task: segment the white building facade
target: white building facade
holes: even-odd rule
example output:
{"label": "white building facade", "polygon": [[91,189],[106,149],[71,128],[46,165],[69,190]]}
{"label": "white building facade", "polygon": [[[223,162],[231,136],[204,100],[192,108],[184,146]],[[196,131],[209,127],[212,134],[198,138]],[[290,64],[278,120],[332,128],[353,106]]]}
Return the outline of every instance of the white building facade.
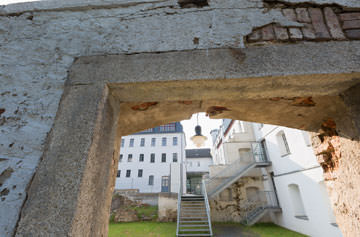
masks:
{"label": "white building facade", "polygon": [[[273,181],[282,212],[273,215],[272,220],[277,224],[284,227],[310,236],[319,237],[335,237],[342,236],[340,230],[337,226],[330,204],[324,181],[322,169],[317,162],[311,143],[309,133],[304,131],[279,126],[258,124],[253,124],[257,141],[265,145],[266,152],[273,165],[267,168],[267,172],[270,176],[268,181]],[[271,186],[271,183],[265,181],[264,186]]]}
{"label": "white building facade", "polygon": [[186,193],[200,193],[200,188],[204,177],[209,175],[209,168],[213,163],[211,154],[209,149],[186,149],[185,152],[186,156],[185,160],[186,168]]}
{"label": "white building facade", "polygon": [[[214,165],[210,167],[210,179],[216,180],[216,177],[227,174],[240,177],[235,182],[216,197],[216,202],[212,204],[216,212],[213,219],[218,217],[217,221],[233,221],[240,222],[244,221],[244,217],[241,213],[235,214],[236,210],[225,209],[234,204],[240,208],[244,207],[244,213],[248,204],[255,205],[257,201],[265,199],[268,203],[270,197],[272,204],[277,206],[276,211],[271,211],[256,221],[270,221],[284,227],[309,236],[318,237],[337,237],[342,236],[332,212],[324,181],[322,170],[317,161],[312,148],[309,133],[304,131],[284,127],[224,119],[221,127],[211,132],[214,144],[212,150]],[[243,174],[234,172],[252,164],[254,164],[254,168],[250,169]],[[255,167],[258,161],[265,161],[269,165]],[[236,199],[239,195],[243,195],[240,201]],[[227,213],[232,213],[230,217]]]}
{"label": "white building facade", "polygon": [[178,122],[149,129],[138,133],[122,137],[119,162],[115,188],[119,190],[124,189],[137,189],[142,193],[172,192],[177,193],[179,189],[180,177],[180,165],[184,158],[185,137],[183,131],[182,125]]}

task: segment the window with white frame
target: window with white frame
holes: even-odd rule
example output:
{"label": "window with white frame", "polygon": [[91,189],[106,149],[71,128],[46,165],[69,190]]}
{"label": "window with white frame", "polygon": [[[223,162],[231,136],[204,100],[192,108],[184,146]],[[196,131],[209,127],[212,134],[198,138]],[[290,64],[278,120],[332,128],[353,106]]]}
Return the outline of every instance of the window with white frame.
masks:
{"label": "window with white frame", "polygon": [[132,137],[130,140],[129,147],[134,147],[134,139]]}
{"label": "window with white frame", "polygon": [[178,154],[177,153],[173,153],[173,162],[177,162],[178,160]]}
{"label": "window with white frame", "polygon": [[149,179],[148,185],[152,185],[150,186],[154,185],[154,177],[155,176],[151,175],[150,174]]}
{"label": "window with white frame", "polygon": [[303,202],[299,187],[297,184],[289,184],[288,187],[289,192],[292,203],[293,208],[294,216],[299,219],[308,220],[308,218],[306,214],[304,206],[304,202]]}
{"label": "window with white frame", "polygon": [[131,175],[131,170],[126,170],[126,176],[128,179]]}
{"label": "window with white frame", "polygon": [[155,163],[155,153],[151,153],[150,158],[150,163]]}
{"label": "window with white frame", "polygon": [[289,146],[284,132],[285,131],[282,131],[278,132],[276,136],[281,156],[285,156],[291,153],[290,152]]}
{"label": "window with white frame", "polygon": [[121,147],[124,147],[125,141],[125,139],[121,139]]}
{"label": "window with white frame", "polygon": [[151,146],[154,147],[155,147],[156,143],[156,138],[152,138],[151,141]]}
{"label": "window with white frame", "polygon": [[121,173],[121,170],[118,170],[117,173],[117,177],[120,177]]}
{"label": "window with white frame", "polygon": [[143,147],[145,146],[145,138],[141,138],[140,142],[140,146]]}
{"label": "window with white frame", "polygon": [[162,146],[166,146],[167,144],[167,139],[168,138],[164,137],[162,139]]}
{"label": "window with white frame", "polygon": [[120,154],[119,162],[122,162],[123,158],[123,154]]}
{"label": "window with white frame", "polygon": [[306,146],[310,146],[312,145],[311,143],[310,134],[306,131],[301,131],[304,141],[306,145]]}
{"label": "window with white frame", "polygon": [[166,161],[166,153],[162,153],[161,162],[165,163]]}
{"label": "window with white frame", "polygon": [[143,162],[144,160],[144,154],[139,154],[139,162]]}
{"label": "window with white frame", "polygon": [[143,173],[143,171],[144,170],[140,169],[138,171],[138,177],[142,177]]}
{"label": "window with white frame", "polygon": [[128,154],[128,160],[126,161],[131,162],[132,162],[132,158],[133,158],[132,154]]}
{"label": "window with white frame", "polygon": [[178,144],[178,137],[173,137],[173,146],[177,146]]}

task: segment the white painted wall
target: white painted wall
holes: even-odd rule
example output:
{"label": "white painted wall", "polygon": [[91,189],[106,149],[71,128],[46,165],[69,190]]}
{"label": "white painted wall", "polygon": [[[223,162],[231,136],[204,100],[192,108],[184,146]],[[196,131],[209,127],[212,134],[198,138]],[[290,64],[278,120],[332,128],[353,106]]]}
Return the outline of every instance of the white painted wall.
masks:
{"label": "white painted wall", "polygon": [[[274,181],[282,212],[278,214],[273,215],[273,221],[277,224],[289,229],[314,237],[335,237],[342,236],[339,228],[332,225],[335,221],[323,181],[323,173],[317,162],[308,138],[308,134],[302,131],[279,126],[265,125],[261,128],[260,124],[254,124],[254,132],[258,141],[265,139],[268,156],[272,163],[272,166],[268,168],[268,172],[274,172]],[[299,219],[295,217],[299,211],[299,205],[292,197],[288,186],[295,183],[299,188],[304,210],[308,220]],[[277,136],[280,132],[284,132],[290,152],[289,154],[283,156],[280,147],[279,140]],[[271,187],[267,181],[265,186],[269,188]]]}
{"label": "white painted wall", "polygon": [[[123,137],[125,141],[124,147],[121,148],[120,153],[123,157],[122,161],[118,163],[118,169],[121,172],[120,177],[116,177],[115,189],[139,189],[140,192],[161,192],[161,180],[162,176],[172,176],[168,183],[176,184],[176,180],[180,180],[180,172],[171,172],[171,170],[180,169],[181,158],[185,156],[184,149],[184,133],[159,133],[157,134],[151,133],[149,134],[136,134]],[[154,175],[154,185],[149,185],[149,176]],[[171,192],[178,192],[179,186],[175,185],[175,187],[170,187]],[[155,153],[155,163],[151,163],[150,160],[151,153]],[[167,141],[167,146],[162,146],[162,137],[166,137]],[[174,146],[173,143],[173,137],[178,137],[178,145]],[[140,144],[141,138],[145,138],[145,146],[141,148]],[[173,162],[173,153],[177,153],[178,162]],[[139,154],[144,154],[144,161],[140,163],[139,158]],[[166,162],[161,162],[162,154],[166,153]],[[134,147],[129,147],[130,139],[134,139]],[[151,146],[151,139],[156,138],[156,142],[155,146]],[[143,169],[143,173],[142,177],[138,177],[138,170]],[[126,178],[126,171],[131,169],[131,176]],[[133,154],[132,162],[128,162],[128,155]],[[170,168],[173,164],[173,169]]]}
{"label": "white painted wall", "polygon": [[212,150],[211,150],[214,162],[214,165],[226,164],[230,164],[234,162],[241,162],[245,165],[251,162],[252,156],[250,151],[249,156],[245,156],[241,151],[249,148],[251,152],[251,142],[255,141],[255,138],[251,123],[242,121],[235,120],[231,127],[229,128],[227,134],[223,126],[220,127],[219,132]]}
{"label": "white painted wall", "polygon": [[198,172],[209,173],[209,166],[213,164],[211,156],[206,158],[186,158],[186,168],[187,172]]}

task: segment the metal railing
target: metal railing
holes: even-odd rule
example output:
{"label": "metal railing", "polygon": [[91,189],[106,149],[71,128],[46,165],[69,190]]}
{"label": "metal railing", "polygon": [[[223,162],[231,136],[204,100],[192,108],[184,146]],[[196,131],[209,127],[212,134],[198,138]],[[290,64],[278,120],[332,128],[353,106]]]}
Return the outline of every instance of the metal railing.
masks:
{"label": "metal railing", "polygon": [[206,185],[204,180],[202,180],[202,194],[203,194],[206,207],[206,211],[208,222],[209,229],[210,233],[210,236],[213,236],[212,229],[212,227],[210,215],[210,208],[209,204],[208,197],[206,190]]}
{"label": "metal railing", "polygon": [[248,197],[249,200],[247,204],[242,206],[242,209],[245,210],[245,215],[243,221],[244,224],[251,224],[253,220],[254,220],[267,209],[279,209],[279,203],[277,198],[275,192],[271,191],[259,191],[258,193],[252,196]]}
{"label": "metal railing", "polygon": [[181,199],[183,192],[183,165],[184,164],[180,163],[180,182],[178,195],[177,208],[177,225],[176,236],[178,236],[179,232],[180,221],[181,203]]}
{"label": "metal railing", "polygon": [[216,193],[220,190],[224,189],[228,186],[230,186],[225,184],[231,183],[243,174],[244,174],[248,171],[253,168],[258,164],[263,163],[267,163],[269,162],[263,149],[262,148],[261,143],[253,142],[251,145],[252,160],[246,163],[242,162],[240,158],[236,160],[229,164],[215,175],[209,178],[206,182],[208,193],[211,196]]}

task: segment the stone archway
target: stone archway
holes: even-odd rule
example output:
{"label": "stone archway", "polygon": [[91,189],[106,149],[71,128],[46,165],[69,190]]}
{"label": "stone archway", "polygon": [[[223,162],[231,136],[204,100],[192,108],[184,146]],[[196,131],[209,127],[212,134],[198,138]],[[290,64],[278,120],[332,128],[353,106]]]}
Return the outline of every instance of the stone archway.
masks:
{"label": "stone archway", "polygon": [[[332,42],[319,44],[276,45],[243,49],[219,49],[147,54],[81,57],[72,66],[53,128],[48,137],[47,147],[40,165],[28,191],[28,197],[23,208],[16,232],[17,236],[28,234],[51,234],[63,236],[106,236],[110,202],[115,180],[121,136],[169,122],[181,120],[196,112],[205,111],[213,118],[224,117],[287,126],[321,133],[318,143],[329,180],[333,205],[337,203],[336,212],[337,219],[345,237],[359,232],[358,212],[359,176],[355,169],[359,166],[359,122],[360,74],[356,54],[351,49],[356,42]],[[326,55],[318,52],[328,50]],[[342,190],[347,190],[346,194],[341,194]]]}

